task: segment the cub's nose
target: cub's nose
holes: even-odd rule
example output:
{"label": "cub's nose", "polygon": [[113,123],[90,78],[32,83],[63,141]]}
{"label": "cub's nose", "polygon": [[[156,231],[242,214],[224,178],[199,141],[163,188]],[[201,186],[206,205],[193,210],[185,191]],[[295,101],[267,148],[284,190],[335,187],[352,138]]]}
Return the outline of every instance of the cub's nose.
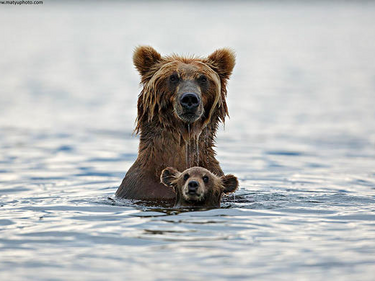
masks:
{"label": "cub's nose", "polygon": [[198,107],[200,103],[200,99],[199,97],[196,93],[188,92],[183,94],[182,94],[180,99],[180,103],[183,108],[189,110],[194,110]]}
{"label": "cub's nose", "polygon": [[188,184],[188,193],[191,194],[195,194],[197,190],[199,185],[197,181],[190,181]]}

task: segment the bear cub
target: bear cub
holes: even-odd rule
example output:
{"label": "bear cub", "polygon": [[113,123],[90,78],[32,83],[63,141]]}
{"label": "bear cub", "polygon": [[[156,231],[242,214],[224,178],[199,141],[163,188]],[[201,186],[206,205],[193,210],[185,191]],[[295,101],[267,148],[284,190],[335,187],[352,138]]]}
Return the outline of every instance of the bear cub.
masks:
{"label": "bear cub", "polygon": [[176,195],[175,207],[186,207],[209,208],[215,208],[220,207],[220,203],[222,195],[234,192],[238,187],[238,179],[233,175],[225,175],[220,177],[215,175],[203,167],[192,167],[182,172],[180,172],[174,168],[168,167],[163,170],[160,177],[161,183],[173,189]]}

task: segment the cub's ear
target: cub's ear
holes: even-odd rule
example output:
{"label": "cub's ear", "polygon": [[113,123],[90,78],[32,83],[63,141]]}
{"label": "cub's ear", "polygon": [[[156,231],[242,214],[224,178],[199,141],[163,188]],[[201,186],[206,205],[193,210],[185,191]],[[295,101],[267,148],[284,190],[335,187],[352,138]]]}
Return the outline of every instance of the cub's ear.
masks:
{"label": "cub's ear", "polygon": [[161,183],[169,187],[173,187],[172,182],[174,180],[180,175],[180,172],[174,168],[170,167],[166,167],[162,172],[160,178]]}
{"label": "cub's ear", "polygon": [[223,192],[226,194],[228,194],[234,192],[238,187],[238,179],[234,175],[228,174],[230,175],[225,175],[221,177],[222,183],[224,188]]}
{"label": "cub's ear", "polygon": [[230,76],[235,65],[235,54],[232,50],[225,48],[221,49],[219,49],[214,52],[210,55],[208,57],[207,61],[211,66],[219,75],[221,79],[228,79]]}
{"label": "cub's ear", "polygon": [[154,49],[150,46],[140,46],[135,49],[133,56],[133,62],[135,66],[141,75],[142,76],[146,75],[155,64],[161,60],[161,55]]}

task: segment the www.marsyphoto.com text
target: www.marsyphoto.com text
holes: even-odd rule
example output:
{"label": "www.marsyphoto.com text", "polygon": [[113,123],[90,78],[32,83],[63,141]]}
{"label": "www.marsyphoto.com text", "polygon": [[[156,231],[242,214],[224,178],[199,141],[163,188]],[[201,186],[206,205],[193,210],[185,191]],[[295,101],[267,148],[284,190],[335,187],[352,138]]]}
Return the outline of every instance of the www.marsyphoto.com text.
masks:
{"label": "www.marsyphoto.com text", "polygon": [[9,5],[40,5],[44,4],[44,1],[0,1],[0,4]]}

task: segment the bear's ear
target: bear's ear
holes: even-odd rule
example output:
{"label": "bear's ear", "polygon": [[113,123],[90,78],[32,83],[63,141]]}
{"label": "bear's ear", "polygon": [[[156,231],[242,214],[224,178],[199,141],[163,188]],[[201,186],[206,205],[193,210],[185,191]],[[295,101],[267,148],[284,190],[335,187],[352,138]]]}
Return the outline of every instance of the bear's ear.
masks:
{"label": "bear's ear", "polygon": [[225,175],[221,177],[222,183],[224,188],[223,192],[226,194],[228,194],[234,192],[238,187],[238,179],[234,175],[228,174],[230,175]]}
{"label": "bear's ear", "polygon": [[228,79],[230,76],[235,65],[235,52],[229,49],[223,48],[224,49],[219,49],[214,52],[210,55],[208,57],[207,61],[211,66],[219,75],[221,79]]}
{"label": "bear's ear", "polygon": [[169,187],[173,187],[172,181],[173,182],[180,174],[180,172],[174,168],[170,167],[166,167],[162,172],[160,178],[161,183]]}
{"label": "bear's ear", "polygon": [[149,46],[140,46],[135,49],[133,56],[133,62],[135,66],[141,75],[142,76],[149,72],[152,67],[153,66],[158,62],[161,60],[161,56],[156,50]]}

